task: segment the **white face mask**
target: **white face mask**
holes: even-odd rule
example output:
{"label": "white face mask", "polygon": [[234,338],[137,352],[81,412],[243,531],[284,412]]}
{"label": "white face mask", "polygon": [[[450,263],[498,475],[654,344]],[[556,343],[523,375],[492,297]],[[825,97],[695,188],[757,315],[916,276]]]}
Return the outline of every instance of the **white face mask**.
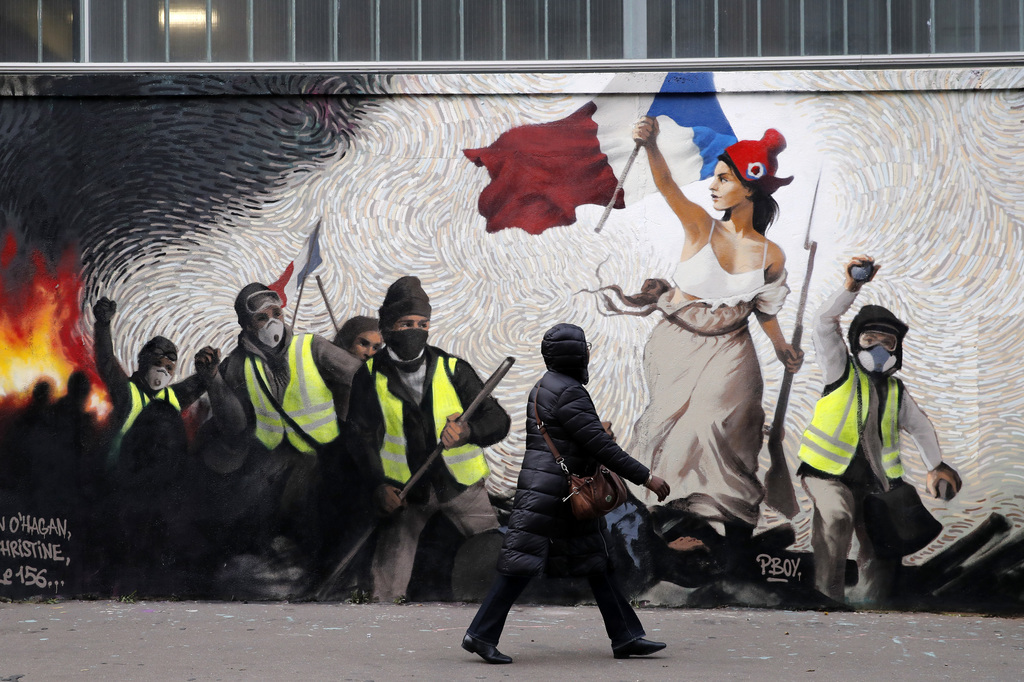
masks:
{"label": "white face mask", "polygon": [[171,380],[171,374],[166,368],[157,366],[151,366],[146,374],[146,381],[152,391],[158,391],[169,385]]}
{"label": "white face mask", "polygon": [[284,330],[284,324],[282,320],[274,318],[269,320],[257,333],[259,340],[265,345],[272,348],[276,347],[282,341]]}
{"label": "white face mask", "polygon": [[858,359],[861,365],[869,372],[882,373],[889,371],[896,363],[896,356],[892,354],[881,346],[873,346],[873,347],[859,351],[858,355]]}

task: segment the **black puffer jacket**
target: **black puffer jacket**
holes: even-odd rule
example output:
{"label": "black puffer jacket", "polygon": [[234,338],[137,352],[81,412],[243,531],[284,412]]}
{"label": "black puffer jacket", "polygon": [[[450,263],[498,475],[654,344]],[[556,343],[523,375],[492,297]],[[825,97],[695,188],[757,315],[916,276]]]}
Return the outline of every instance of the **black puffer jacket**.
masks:
{"label": "black puffer jacket", "polygon": [[588,350],[583,330],[574,325],[558,324],[545,334],[542,351],[549,370],[530,392],[526,422],[527,436],[525,457],[518,481],[514,505],[497,568],[502,574],[528,576],[545,573],[558,576],[581,576],[608,571],[608,555],[602,531],[603,523],[600,519],[580,521],[573,517],[569,503],[561,501],[568,493],[568,482],[538,429],[534,409],[534,402],[552,440],[571,471],[577,474],[593,474],[599,462],[634,484],[643,485],[649,477],[649,470],[621,449],[603,429],[590,396],[583,384],[587,379]]}

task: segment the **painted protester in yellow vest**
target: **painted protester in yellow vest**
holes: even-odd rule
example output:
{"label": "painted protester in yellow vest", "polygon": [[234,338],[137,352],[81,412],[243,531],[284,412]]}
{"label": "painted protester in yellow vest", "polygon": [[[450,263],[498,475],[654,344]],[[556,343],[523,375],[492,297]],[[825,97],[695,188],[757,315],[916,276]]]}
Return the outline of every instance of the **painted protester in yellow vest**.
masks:
{"label": "painted protester in yellow vest", "polygon": [[138,353],[137,369],[128,377],[114,355],[111,323],[117,309],[116,303],[105,296],[94,303],[94,351],[97,370],[107,389],[113,408],[111,419],[117,430],[106,461],[108,471],[117,467],[120,455],[120,443],[146,406],[153,400],[164,400],[180,413],[202,396],[216,370],[217,350],[207,345],[196,354],[197,373],[177,383],[171,383],[176,369],[178,356],[175,344],[159,335],[145,343]]}
{"label": "painted protester in yellow vest", "polygon": [[824,374],[825,388],[802,439],[799,456],[802,463],[797,473],[814,505],[812,539],[816,588],[840,603],[845,600],[845,564],[855,533],[859,543],[859,580],[854,600],[866,603],[883,603],[890,595],[895,572],[896,561],[877,557],[867,532],[863,516],[863,499],[868,495],[903,483],[903,434],[912,437],[929,472],[926,485],[932,496],[939,497],[939,483],[944,481],[954,495],[962,486],[957,472],[942,461],[937,434],[931,422],[911,396],[902,381],[893,376],[902,367],[904,338],[909,328],[889,310],[877,305],[864,305],[851,322],[848,334],[849,348],[843,338],[840,319],[853,304],[862,286],[871,281],[880,269],[869,256],[857,256],[847,264],[844,286],[833,294],[817,312],[814,330],[815,354]]}
{"label": "painted protester in yellow vest", "polygon": [[289,567],[279,573],[295,592],[305,589],[305,579],[315,573],[320,562],[336,543],[335,534],[354,525],[350,500],[359,496],[362,485],[350,475],[334,473],[345,456],[339,434],[349,408],[350,388],[360,361],[325,338],[316,334],[292,333],[285,323],[285,301],[279,293],[256,281],[241,288],[233,305],[240,328],[238,343],[221,364],[218,377],[210,383],[209,394],[220,446],[242,457],[240,461],[267,474],[250,477],[251,485],[262,485],[260,489],[246,489],[245,495],[256,502],[246,523],[258,530],[245,539],[251,552],[272,557],[273,565]]}
{"label": "painted protester in yellow vest", "polygon": [[284,303],[279,294],[261,283],[251,283],[241,290],[235,302],[235,309],[241,329],[237,346],[228,356],[219,371],[224,382],[213,381],[210,392],[214,414],[223,437],[230,442],[242,443],[251,434],[267,451],[282,448],[306,455],[314,455],[340,436],[340,423],[347,415],[352,377],[360,365],[358,360],[323,337],[313,334],[293,334],[285,325]]}
{"label": "painted protester in yellow vest", "polygon": [[[465,537],[498,527],[484,484],[489,471],[483,449],[503,439],[510,429],[510,417],[492,396],[484,400],[465,425],[454,421],[482,389],[483,383],[471,364],[427,343],[431,312],[430,300],[416,277],[403,277],[391,285],[379,310],[380,328],[386,346],[358,372],[353,387],[352,414],[348,425],[352,432],[351,446],[356,449],[374,487],[374,503],[382,520],[372,567],[374,595],[387,601],[406,594],[420,535],[431,516],[441,511]],[[440,441],[446,449],[403,500],[398,496],[402,487],[424,464]]]}

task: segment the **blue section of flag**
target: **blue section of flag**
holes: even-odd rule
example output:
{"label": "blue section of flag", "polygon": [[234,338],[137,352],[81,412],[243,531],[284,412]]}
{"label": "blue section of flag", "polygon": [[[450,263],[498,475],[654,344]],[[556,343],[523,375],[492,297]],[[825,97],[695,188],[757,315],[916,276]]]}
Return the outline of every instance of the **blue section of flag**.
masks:
{"label": "blue section of flag", "polygon": [[320,231],[320,223],[318,223],[307,243],[306,251],[308,255],[305,263],[299,273],[298,277],[298,281],[302,281],[317,267],[323,262],[320,253],[319,237]]}
{"label": "blue section of flag", "polygon": [[701,179],[712,176],[718,158],[726,148],[738,140],[717,99],[712,73],[707,72],[691,73],[668,73],[659,94],[655,96],[647,115],[652,117],[667,116],[679,125],[693,130],[694,139],[703,160]]}

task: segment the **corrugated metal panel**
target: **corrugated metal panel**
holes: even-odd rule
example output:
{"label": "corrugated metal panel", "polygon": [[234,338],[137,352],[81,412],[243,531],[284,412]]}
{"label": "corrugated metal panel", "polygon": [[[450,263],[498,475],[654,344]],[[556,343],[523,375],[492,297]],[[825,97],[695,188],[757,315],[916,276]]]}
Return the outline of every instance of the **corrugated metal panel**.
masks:
{"label": "corrugated metal panel", "polygon": [[123,0],[3,0],[0,4],[0,62],[239,62],[270,63],[527,61],[617,59],[702,59],[810,56],[1024,52],[1024,0],[155,0],[146,3]]}

